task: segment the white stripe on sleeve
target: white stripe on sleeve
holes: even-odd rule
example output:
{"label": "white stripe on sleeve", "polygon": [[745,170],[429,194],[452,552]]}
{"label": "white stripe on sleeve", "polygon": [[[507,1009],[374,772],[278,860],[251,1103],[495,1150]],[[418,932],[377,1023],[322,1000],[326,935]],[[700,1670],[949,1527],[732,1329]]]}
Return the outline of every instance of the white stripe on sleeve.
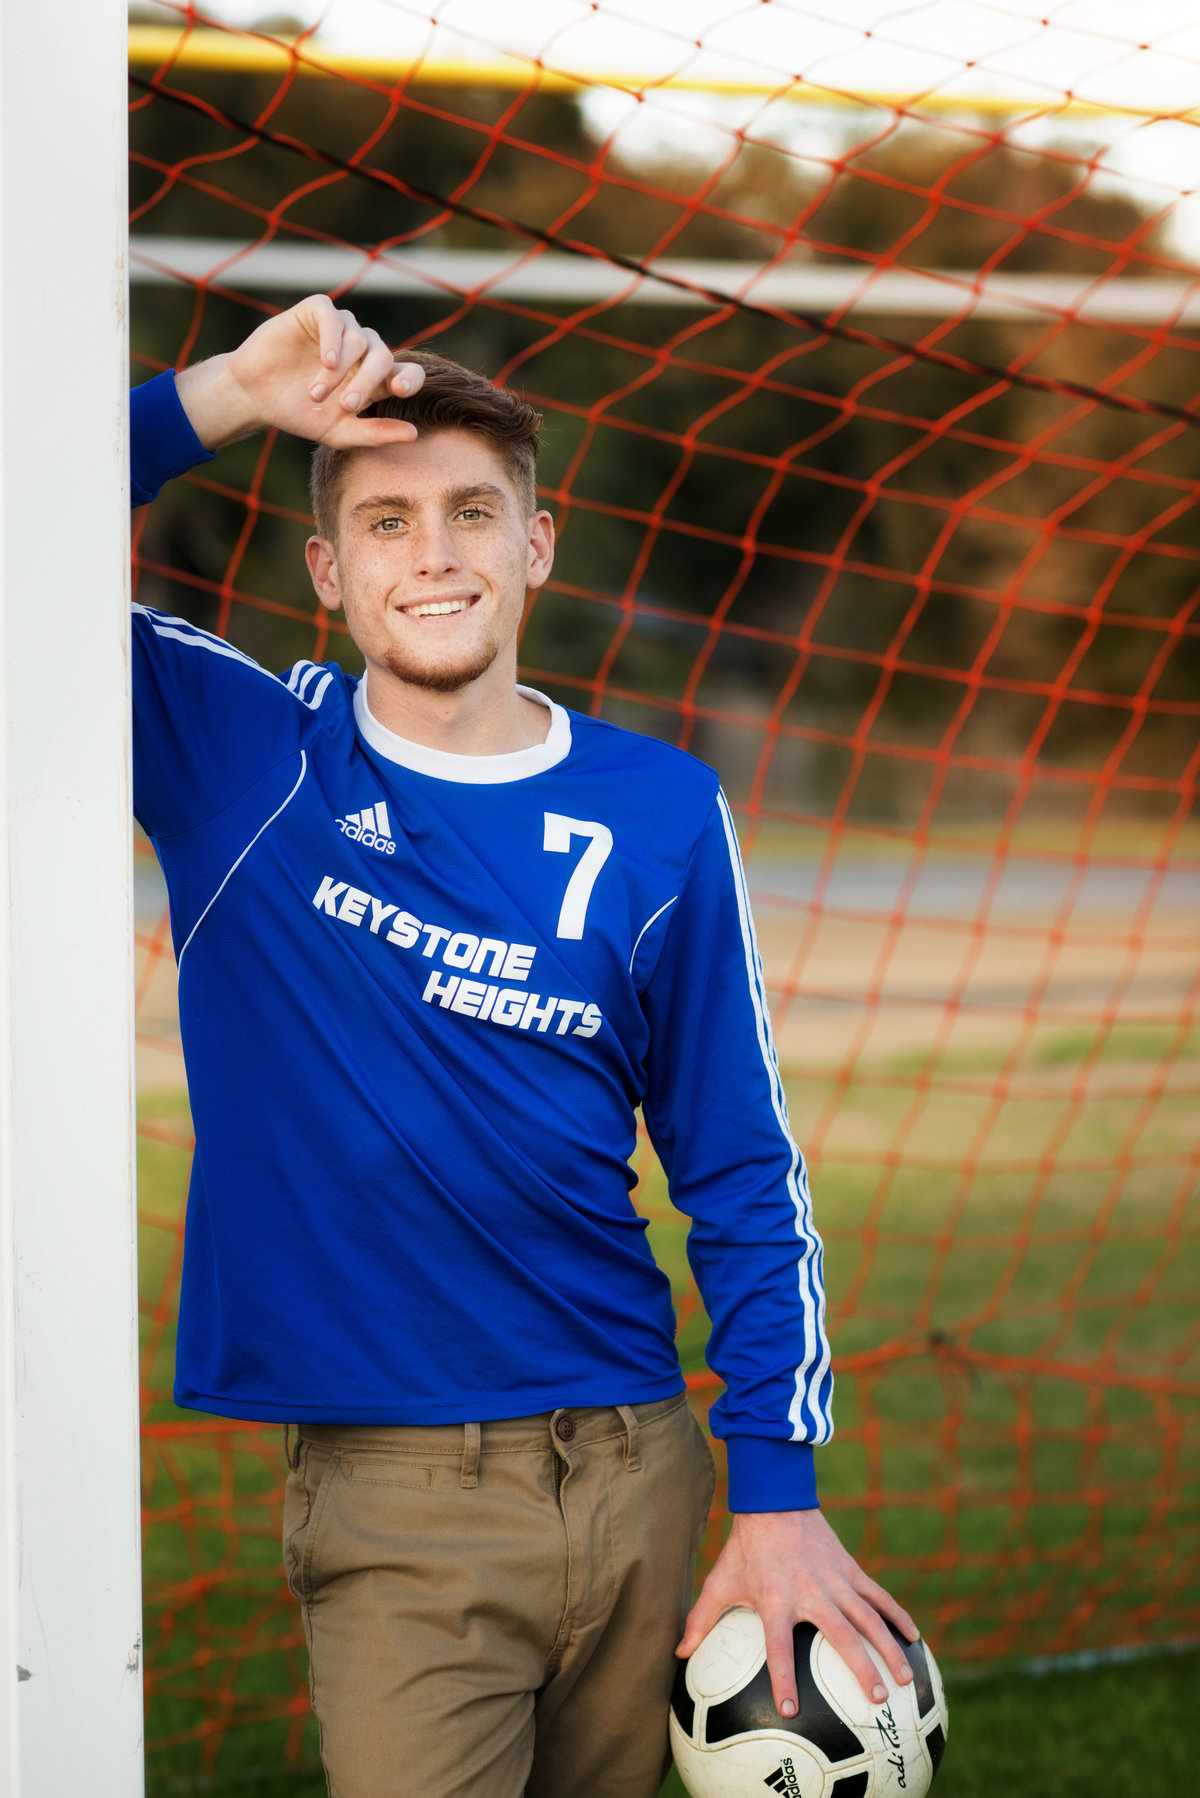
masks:
{"label": "white stripe on sleeve", "polygon": [[732,869],[748,981],[759,1046],[771,1096],[772,1107],[791,1157],[786,1183],[795,1211],[795,1229],[806,1246],[796,1269],[804,1317],[804,1359],[796,1370],[794,1395],[788,1411],[794,1439],[820,1445],[831,1439],[833,1422],[827,1407],[821,1405],[820,1392],[832,1358],[824,1330],[825,1304],[821,1272],[820,1244],[812,1225],[811,1202],[801,1154],[791,1132],[766,1001],[765,986],[736,831],[724,793],[717,794]]}
{"label": "white stripe on sleeve", "polygon": [[276,677],[251,658],[225,641],[209,633],[201,631],[183,619],[160,613],[135,602],[132,609],[135,614],[146,617],[156,635],[162,638],[177,641],[187,646],[206,650],[214,654],[241,662],[267,679],[275,681]]}

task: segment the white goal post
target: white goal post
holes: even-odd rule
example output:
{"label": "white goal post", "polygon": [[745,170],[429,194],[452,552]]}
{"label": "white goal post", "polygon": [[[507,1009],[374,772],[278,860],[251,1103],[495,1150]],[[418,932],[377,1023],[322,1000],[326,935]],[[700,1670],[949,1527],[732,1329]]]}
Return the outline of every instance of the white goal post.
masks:
{"label": "white goal post", "polygon": [[134,1227],[128,691],[128,492],[126,471],[125,0],[75,0],[68,6],[0,0],[0,1011],[0,1641],[0,1798],[134,1798],[142,1789]]}

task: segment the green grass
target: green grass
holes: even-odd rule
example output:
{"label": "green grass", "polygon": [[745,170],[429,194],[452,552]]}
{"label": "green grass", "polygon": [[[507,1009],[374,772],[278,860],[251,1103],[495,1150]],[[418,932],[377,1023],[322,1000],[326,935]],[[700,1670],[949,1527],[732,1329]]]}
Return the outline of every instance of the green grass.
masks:
{"label": "green grass", "polygon": [[[1189,1722],[1200,1677],[1200,1653],[1193,1652],[1035,1678],[1020,1676],[950,1684],[951,1736],[935,1790],[938,1798],[992,1798],[1007,1792],[1026,1798],[1096,1798],[1096,1793],[1136,1793],[1137,1798],[1186,1798],[1194,1789],[1194,1750]],[[194,1778],[161,1776],[152,1767],[147,1798],[175,1798],[202,1793],[225,1798],[325,1798],[325,1780],[316,1770],[198,1783]],[[662,1798],[683,1798],[684,1787],[673,1771],[663,1788]]]}
{"label": "green grass", "polygon": [[[817,1214],[824,1233],[835,1351],[840,1360],[837,1439],[820,1457],[822,1497],[845,1540],[918,1615],[949,1678],[954,1731],[938,1790],[942,1798],[1011,1791],[1033,1798],[1136,1787],[1140,1798],[1188,1790],[1186,1716],[1200,1663],[1194,1654],[1034,1679],[1009,1675],[971,1682],[963,1675],[995,1658],[1200,1635],[1194,1571],[1200,1495],[1200,1403],[1152,1384],[1164,1374],[1197,1389],[1200,1351],[1191,1336],[1200,1288],[1200,1199],[1184,1165],[1196,1142],[1195,1060],[1182,1061],[1164,1093],[1149,1092],[1166,1045],[1158,1032],[1125,1032],[1083,1081],[1091,1037],[1079,1031],[1042,1042],[1034,1069],[996,1103],[994,1057],[942,1063],[931,1093],[919,1092],[920,1067],[895,1063],[839,1087],[822,1075],[797,1071],[786,1082],[797,1139],[818,1146]],[[147,1439],[145,1560],[150,1798],[185,1792],[320,1793],[314,1726],[295,1702],[305,1683],[298,1618],[280,1578],[276,1512],[284,1473],[278,1430],[212,1436],[169,1401],[175,1335],[168,1305],[188,1166],[186,1100],[156,1094],[141,1104],[142,1289],[151,1421],[171,1433]],[[669,1207],[660,1173],[648,1162],[637,1200],[676,1292],[687,1288],[686,1223]],[[707,1324],[694,1310],[680,1333],[685,1369],[701,1371]],[[968,1183],[958,1170],[972,1151],[979,1167]]]}

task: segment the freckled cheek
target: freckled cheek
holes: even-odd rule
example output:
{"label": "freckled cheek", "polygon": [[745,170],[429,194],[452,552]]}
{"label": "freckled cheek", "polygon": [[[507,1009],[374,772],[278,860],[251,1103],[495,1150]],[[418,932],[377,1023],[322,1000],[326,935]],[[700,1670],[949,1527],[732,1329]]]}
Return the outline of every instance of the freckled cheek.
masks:
{"label": "freckled cheek", "polygon": [[527,583],[529,570],[527,548],[523,545],[508,547],[497,566],[498,581],[504,590],[519,589],[523,597]]}
{"label": "freckled cheek", "polygon": [[390,595],[403,584],[404,569],[397,554],[375,553],[358,558],[346,586],[357,598],[361,606],[381,608],[386,607]]}

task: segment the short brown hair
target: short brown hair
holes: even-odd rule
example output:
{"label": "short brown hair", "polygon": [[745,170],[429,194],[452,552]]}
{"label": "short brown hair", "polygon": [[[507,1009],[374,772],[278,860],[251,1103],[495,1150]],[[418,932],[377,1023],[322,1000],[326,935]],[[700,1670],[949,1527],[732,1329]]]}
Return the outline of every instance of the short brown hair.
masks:
{"label": "short brown hair", "polygon": [[[404,419],[426,434],[454,429],[476,433],[494,446],[513,481],[526,513],[531,515],[536,505],[535,470],[543,415],[516,393],[496,386],[484,376],[445,357],[419,348],[406,348],[402,360],[418,363],[425,371],[425,382],[415,394],[404,398],[389,396],[364,409],[362,416]],[[336,539],[337,513],[345,467],[354,450],[340,450],[318,443],[312,456],[309,492],[318,535],[332,541]]]}

